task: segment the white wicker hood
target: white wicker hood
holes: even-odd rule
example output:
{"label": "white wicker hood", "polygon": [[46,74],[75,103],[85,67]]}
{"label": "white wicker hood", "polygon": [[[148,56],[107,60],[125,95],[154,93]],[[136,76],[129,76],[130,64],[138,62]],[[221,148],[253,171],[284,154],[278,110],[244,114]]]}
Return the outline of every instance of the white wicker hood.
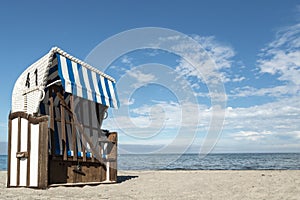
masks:
{"label": "white wicker hood", "polygon": [[[30,114],[38,113],[40,103],[44,96],[50,68],[53,67],[53,60],[55,56],[59,57],[59,67],[61,80],[66,91],[70,93],[74,93],[74,91],[79,91],[78,93],[74,94],[83,98],[105,105],[105,106],[117,108],[119,103],[115,89],[115,80],[111,77],[98,70],[78,59],[68,54],[57,47],[54,47],[44,56],[30,66],[20,75],[15,84],[12,95],[12,108],[11,112],[16,112],[21,111]],[[79,69],[84,72],[82,80],[80,80],[79,76],[74,78],[69,78],[71,73],[74,77],[73,68],[78,76]]]}

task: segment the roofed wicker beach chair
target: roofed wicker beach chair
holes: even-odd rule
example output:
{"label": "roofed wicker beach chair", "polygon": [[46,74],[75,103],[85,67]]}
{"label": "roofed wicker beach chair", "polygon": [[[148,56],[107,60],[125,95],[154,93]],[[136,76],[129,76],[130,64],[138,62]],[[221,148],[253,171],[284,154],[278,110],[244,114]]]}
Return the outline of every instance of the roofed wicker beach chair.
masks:
{"label": "roofed wicker beach chair", "polygon": [[107,116],[108,107],[118,108],[119,104],[115,86],[115,80],[111,77],[70,55],[56,47],[26,69],[17,80],[14,87],[12,97],[12,106],[9,118],[8,141],[8,174],[7,187],[23,187],[44,188],[57,185],[96,184],[104,182],[112,183],[117,181],[117,133],[102,129],[102,122]]}

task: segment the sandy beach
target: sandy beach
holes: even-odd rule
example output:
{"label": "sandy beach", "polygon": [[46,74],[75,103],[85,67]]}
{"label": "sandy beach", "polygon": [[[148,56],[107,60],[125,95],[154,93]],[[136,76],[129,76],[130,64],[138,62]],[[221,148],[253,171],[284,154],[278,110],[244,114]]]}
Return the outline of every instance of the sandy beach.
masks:
{"label": "sandy beach", "polygon": [[238,199],[268,199],[266,200],[274,199],[300,199],[300,170],[283,170],[279,171],[269,170],[267,171],[120,171],[118,174],[118,183],[114,184],[103,184],[95,186],[73,187],[52,187],[46,190],[42,190],[23,188],[6,188],[6,171],[0,171],[0,198],[3,199],[206,199]]}

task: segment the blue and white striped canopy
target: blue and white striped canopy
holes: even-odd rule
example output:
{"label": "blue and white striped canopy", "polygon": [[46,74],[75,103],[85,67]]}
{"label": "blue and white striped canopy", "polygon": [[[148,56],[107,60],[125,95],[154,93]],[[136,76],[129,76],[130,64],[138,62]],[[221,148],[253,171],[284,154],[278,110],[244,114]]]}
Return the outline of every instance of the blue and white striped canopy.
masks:
{"label": "blue and white striped canopy", "polygon": [[119,103],[117,95],[114,81],[93,70],[87,68],[57,53],[56,52],[56,56],[58,61],[58,74],[62,82],[62,86],[63,86],[66,92],[71,93],[77,96],[96,102],[109,107],[117,108],[119,107]]}

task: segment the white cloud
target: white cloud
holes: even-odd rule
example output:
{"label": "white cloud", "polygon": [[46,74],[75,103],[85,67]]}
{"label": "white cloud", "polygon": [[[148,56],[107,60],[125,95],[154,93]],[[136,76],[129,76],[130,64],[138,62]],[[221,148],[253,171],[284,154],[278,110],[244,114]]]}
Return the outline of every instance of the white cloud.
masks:
{"label": "white cloud", "polygon": [[127,116],[117,114],[109,119],[105,120],[105,126],[110,126],[107,128],[114,128],[119,127],[120,131],[143,136],[151,135],[156,134],[163,134],[169,131],[169,137],[171,138],[176,136],[176,131],[181,127],[185,128],[187,132],[194,129],[200,128],[204,131],[208,127],[211,114],[211,109],[204,105],[200,105],[187,102],[180,104],[176,102],[157,101],[150,105],[143,105],[136,108],[130,109]]}
{"label": "white cloud", "polygon": [[272,77],[275,79],[277,76],[278,84],[281,85],[267,87],[262,84],[260,88],[256,88],[249,86],[245,86],[241,88],[236,88],[230,91],[230,97],[264,96],[277,97],[277,98],[289,96],[299,95],[300,93],[300,53],[300,23],[292,26],[286,27],[277,32],[275,39],[264,48],[259,55],[260,57],[257,62],[258,69],[260,74],[264,74],[277,75]]}
{"label": "white cloud", "polygon": [[128,105],[133,105],[135,101],[135,99],[134,98],[126,99],[128,98],[124,99],[120,99],[121,105],[130,106]]}
{"label": "white cloud", "polygon": [[237,76],[233,76],[235,77],[230,81],[235,82],[240,82],[246,79],[244,76],[240,76],[236,75]]}
{"label": "white cloud", "polygon": [[282,97],[284,96],[297,94],[299,92],[299,88],[295,87],[291,85],[280,85],[282,86],[268,87],[270,88],[264,87],[260,88],[256,88],[248,86],[242,87],[238,87],[234,89],[229,92],[228,96],[236,98],[239,97],[244,97],[257,96],[262,97],[266,96],[273,97]]}
{"label": "white cloud", "polygon": [[[197,44],[183,41],[180,40],[183,38],[177,37],[168,38],[171,40],[175,40],[173,48],[175,52],[180,52],[183,57],[178,61],[179,65],[175,67],[175,72],[178,76],[177,80],[194,80],[194,82],[187,85],[184,83],[178,82],[183,88],[188,87],[192,89],[194,94],[193,95],[197,97],[205,97],[209,98],[216,97],[222,97],[214,100],[218,100],[220,102],[224,102],[227,100],[223,83],[230,82],[241,82],[246,78],[237,74],[233,74],[230,69],[234,61],[233,58],[235,55],[233,48],[228,45],[223,44],[219,42],[212,36],[208,37],[204,37],[196,35],[193,38]],[[206,84],[209,92],[205,92],[201,91],[199,82]],[[241,65],[241,63],[236,62],[236,65]]]}
{"label": "white cloud", "polygon": [[264,138],[268,135],[269,135],[273,134],[269,131],[255,132],[257,131],[241,131],[235,134],[233,134],[233,138],[236,140],[247,140],[256,141],[260,139]]}
{"label": "white cloud", "polygon": [[130,70],[126,70],[125,73],[126,75],[132,78],[134,78],[135,81],[134,88],[137,88],[148,83],[156,80],[156,78],[153,74],[149,73],[145,73],[138,69],[138,67],[135,67],[133,63],[132,62],[132,58],[131,58],[126,55],[121,58],[121,62],[126,65],[129,69]]}
{"label": "white cloud", "polygon": [[122,57],[121,60],[122,63],[127,65],[131,67],[133,66],[132,61],[132,59],[126,55]]}
{"label": "white cloud", "polygon": [[202,47],[206,50],[209,55],[214,61],[216,64],[217,69],[230,68],[232,64],[233,60],[232,59],[235,55],[233,48],[227,45],[222,44],[216,41],[215,36],[203,37],[197,35],[197,36],[194,37],[195,40],[199,42]]}
{"label": "white cloud", "polygon": [[281,81],[287,82],[289,87],[298,87],[300,84],[300,50],[300,23],[287,27],[277,32],[275,40],[268,44],[266,48],[262,49],[260,56],[261,57],[258,61],[258,66],[261,73],[267,73],[273,75],[279,75],[278,80]]}
{"label": "white cloud", "polygon": [[[247,145],[267,145],[269,149],[273,149],[277,146],[284,150],[283,148],[297,150],[295,145],[300,142],[300,101],[296,96],[291,98],[281,99],[275,102],[267,103],[262,105],[245,108],[237,108],[227,107],[226,114],[223,130],[223,138],[230,140],[235,144],[240,146]],[[158,140],[163,144],[167,144],[175,138],[181,126],[188,134],[192,127],[198,123],[197,133],[197,137],[203,138],[207,133],[212,115],[212,108],[202,105],[187,103],[181,105],[176,102],[153,102],[153,105],[143,105],[130,110],[132,116],[123,116],[115,115],[106,120],[104,126],[115,131],[118,126],[117,131],[122,135],[122,139],[130,143],[156,145]],[[141,140],[132,140],[132,136],[145,138]],[[186,137],[193,137],[192,134]],[[247,147],[250,151],[251,146]],[[114,124],[118,121],[118,125]]]}
{"label": "white cloud", "polygon": [[232,132],[238,132],[242,131],[251,132],[260,132],[269,131],[273,134],[288,134],[293,132],[296,130],[300,130],[300,126],[299,122],[300,118],[300,103],[299,98],[295,97],[282,99],[276,102],[268,103],[258,106],[254,106],[247,108],[228,108],[226,112],[226,116],[224,129],[229,133]]}
{"label": "white cloud", "polygon": [[[236,74],[232,77],[231,73],[225,72],[225,71],[231,68],[234,61],[233,58],[235,56],[235,52],[231,46],[223,44],[217,41],[214,36],[205,37],[197,35],[193,35],[192,39],[188,40],[179,36],[174,37],[162,38],[162,43],[167,41],[172,44],[170,49],[171,49],[176,53],[183,57],[179,60],[179,64],[176,68],[176,72],[181,76],[190,77],[195,77],[201,81],[207,84],[215,84],[217,79],[222,82],[226,82],[233,81],[230,79],[234,79],[234,81],[242,81],[244,78],[237,79]],[[238,61],[235,63],[239,65]],[[193,42],[189,41],[193,39]]]}
{"label": "white cloud", "polygon": [[134,78],[140,83],[145,83],[153,81],[157,80],[156,79],[154,75],[149,73],[147,74],[140,71],[136,69],[132,69],[134,70],[130,70],[127,72],[129,76]]}
{"label": "white cloud", "polygon": [[111,70],[113,70],[121,74],[125,72],[126,72],[127,69],[126,68],[115,65],[112,65],[108,68]]}
{"label": "white cloud", "polygon": [[294,152],[300,152],[300,123],[299,125],[300,117],[300,102],[298,97],[292,97],[290,98],[281,98],[277,101],[254,106],[246,108],[236,108],[228,107],[226,111],[226,117],[222,136],[217,146],[219,150],[228,151],[226,150],[235,149],[232,151],[253,151],[260,152],[264,151],[281,152],[287,151]]}
{"label": "white cloud", "polygon": [[135,83],[131,87],[138,88],[142,86],[147,85],[149,83],[153,82],[158,79],[153,74],[149,73],[145,73],[141,71],[134,67],[127,71],[126,75],[128,75],[130,77],[135,79]]}

